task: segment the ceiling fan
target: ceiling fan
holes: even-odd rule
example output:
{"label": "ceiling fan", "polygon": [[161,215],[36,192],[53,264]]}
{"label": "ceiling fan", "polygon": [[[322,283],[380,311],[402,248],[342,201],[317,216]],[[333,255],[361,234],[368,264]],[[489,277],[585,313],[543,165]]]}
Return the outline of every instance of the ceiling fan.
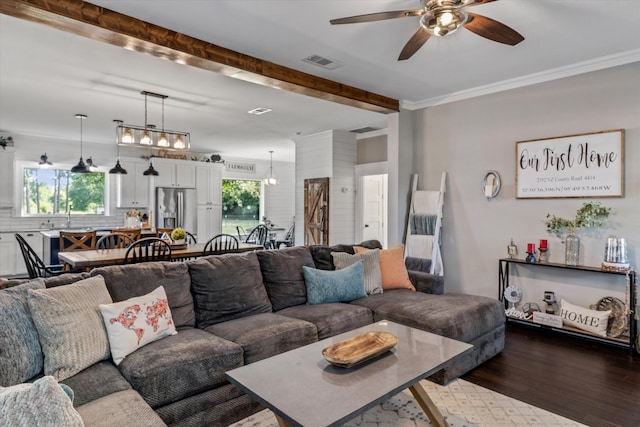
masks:
{"label": "ceiling fan", "polygon": [[523,36],[511,28],[495,20],[474,13],[466,12],[464,8],[489,3],[498,0],[420,0],[421,9],[383,12],[360,15],[330,20],[331,25],[378,21],[399,18],[420,16],[420,26],[416,32],[405,45],[397,60],[406,60],[416,53],[432,35],[441,37],[452,33],[462,26],[478,35],[491,40],[513,46],[524,40]]}

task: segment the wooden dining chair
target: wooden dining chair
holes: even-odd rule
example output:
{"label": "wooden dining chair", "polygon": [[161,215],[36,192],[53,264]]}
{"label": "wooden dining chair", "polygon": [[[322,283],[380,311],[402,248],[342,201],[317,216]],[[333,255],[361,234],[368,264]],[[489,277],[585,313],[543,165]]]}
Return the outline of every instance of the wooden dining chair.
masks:
{"label": "wooden dining chair", "polygon": [[36,252],[20,234],[15,234],[15,237],[18,243],[22,253],[27,270],[30,279],[41,277],[49,277],[58,275],[69,272],[64,270],[64,266],[62,264],[56,265],[46,265]]}
{"label": "wooden dining chair", "polygon": [[131,245],[134,241],[129,235],[122,233],[110,233],[100,237],[96,244],[96,249],[107,249],[122,248],[126,248]]}
{"label": "wooden dining chair", "polygon": [[206,243],[203,252],[203,256],[210,255],[216,255],[230,252],[230,251],[238,249],[239,245],[238,239],[235,236],[227,234],[220,234],[215,236]]}
{"label": "wooden dining chair", "polygon": [[128,235],[134,242],[140,239],[141,237],[141,228],[121,228],[117,229],[113,229],[109,231],[112,233],[120,233]]}
{"label": "wooden dining chair", "polygon": [[290,227],[286,233],[283,239],[283,240],[276,241],[275,248],[273,249],[279,249],[283,245],[286,247],[290,247],[294,245],[295,237],[295,223],[290,226]]}
{"label": "wooden dining chair", "polygon": [[125,254],[124,264],[131,263],[135,263],[157,261],[171,261],[171,246],[166,242],[158,238],[151,237],[137,240],[129,246]]}
{"label": "wooden dining chair", "polygon": [[62,251],[91,250],[96,248],[97,235],[95,229],[94,231],[79,232],[59,231],[59,250]]}

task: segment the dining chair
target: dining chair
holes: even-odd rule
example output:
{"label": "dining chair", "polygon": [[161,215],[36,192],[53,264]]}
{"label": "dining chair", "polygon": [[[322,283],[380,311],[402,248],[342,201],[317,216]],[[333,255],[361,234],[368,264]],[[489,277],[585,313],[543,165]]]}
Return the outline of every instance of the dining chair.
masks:
{"label": "dining chair", "polygon": [[238,239],[235,236],[227,234],[219,234],[210,239],[205,245],[203,252],[203,256],[210,255],[214,255],[226,253],[233,250],[238,249],[239,245]]}
{"label": "dining chair", "polygon": [[140,239],[131,244],[127,249],[124,260],[125,264],[132,263],[159,261],[171,261],[171,247],[167,242],[155,237],[149,237]]}
{"label": "dining chair", "polygon": [[187,231],[186,232],[187,236],[186,239],[186,243],[190,245],[193,244],[197,244],[197,238],[191,233]]}
{"label": "dining chair", "polygon": [[270,246],[267,240],[269,232],[268,228],[264,224],[260,224],[252,229],[247,237],[244,242],[249,243],[260,245],[266,248],[264,249],[269,249]]}
{"label": "dining chair", "polygon": [[93,231],[78,232],[60,231],[59,234],[59,250],[62,251],[90,250],[96,248],[97,235],[95,230]]}
{"label": "dining chair", "polygon": [[134,242],[140,239],[141,237],[141,228],[120,228],[118,229],[111,229],[110,232],[113,233],[120,233],[125,234],[132,238]]}
{"label": "dining chair", "polygon": [[134,241],[129,235],[122,233],[110,233],[100,237],[96,244],[96,249],[107,249],[122,248],[126,248],[131,245]]}
{"label": "dining chair", "polygon": [[61,274],[71,272],[64,270],[64,264],[52,265],[46,265],[35,251],[20,234],[15,234],[15,237],[20,247],[29,276],[30,279],[41,277],[47,277],[56,276]]}
{"label": "dining chair", "polygon": [[241,241],[245,241],[248,235],[245,229],[241,226],[236,226],[236,228],[238,236],[238,240]]}
{"label": "dining chair", "polygon": [[283,245],[285,245],[285,247],[290,247],[294,245],[295,235],[295,223],[293,223],[288,230],[285,235],[283,239],[283,240],[276,241],[276,244],[274,249],[278,249]]}

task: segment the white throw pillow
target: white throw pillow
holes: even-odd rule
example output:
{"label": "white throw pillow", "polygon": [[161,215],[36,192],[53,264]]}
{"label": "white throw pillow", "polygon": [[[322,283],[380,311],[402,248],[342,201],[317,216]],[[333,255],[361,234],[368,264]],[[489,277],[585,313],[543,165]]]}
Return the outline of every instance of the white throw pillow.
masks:
{"label": "white throw pillow", "polygon": [[162,338],[177,333],[175,327],[164,288],[160,286],[148,294],[112,304],[103,304],[99,306],[107,332],[112,356],[115,364],[119,365],[125,357],[145,345]]}
{"label": "white throw pillow", "polygon": [[607,332],[608,320],[612,310],[602,311],[590,310],[590,309],[574,305],[564,300],[561,301],[561,311],[560,316],[562,317],[563,323],[595,334],[600,336],[607,337]]}

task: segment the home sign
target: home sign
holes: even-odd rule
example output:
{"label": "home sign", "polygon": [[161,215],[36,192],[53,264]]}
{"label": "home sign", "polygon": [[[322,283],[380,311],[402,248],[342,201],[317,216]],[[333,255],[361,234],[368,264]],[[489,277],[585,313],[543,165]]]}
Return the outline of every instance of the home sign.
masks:
{"label": "home sign", "polygon": [[534,198],[573,198],[624,197],[624,130],[614,130],[544,139],[516,142],[516,178],[517,198],[523,199]]}

